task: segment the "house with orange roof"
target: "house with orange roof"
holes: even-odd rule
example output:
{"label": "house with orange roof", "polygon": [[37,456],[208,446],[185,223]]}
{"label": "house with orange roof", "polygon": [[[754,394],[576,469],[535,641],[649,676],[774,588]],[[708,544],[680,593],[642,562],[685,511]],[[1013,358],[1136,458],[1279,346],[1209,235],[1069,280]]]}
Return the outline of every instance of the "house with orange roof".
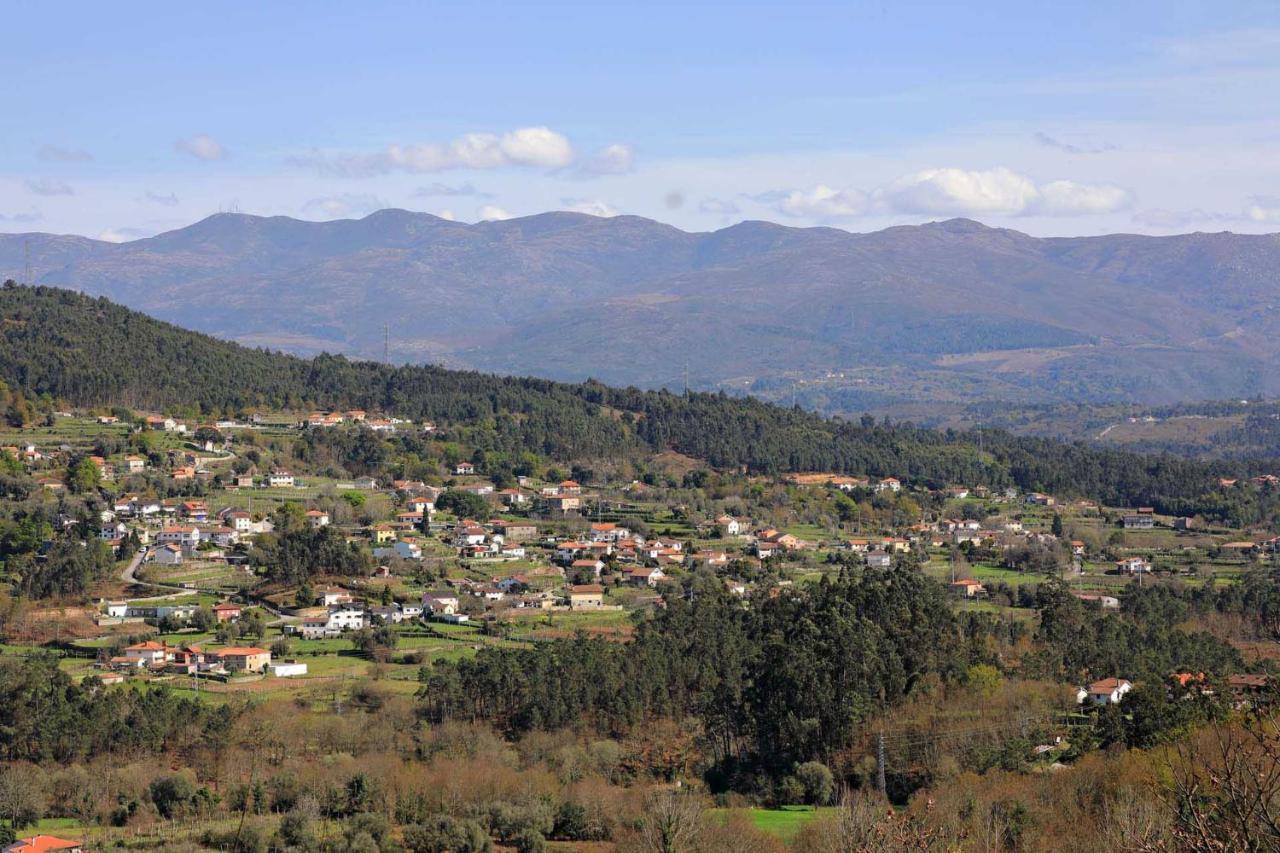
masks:
{"label": "house with orange roof", "polygon": [[207,656],[219,660],[230,673],[239,671],[257,673],[265,672],[271,661],[271,651],[256,647],[227,647],[222,649],[206,652]]}
{"label": "house with orange roof", "polygon": [[225,601],[216,605],[211,608],[218,622],[234,622],[238,620],[242,614],[242,606],[229,601]]}
{"label": "house with orange roof", "polygon": [[170,660],[174,652],[173,648],[164,643],[155,641],[146,641],[126,647],[123,651],[122,657],[130,661],[136,661],[145,666],[162,666]]}
{"label": "house with orange roof", "polygon": [[960,579],[949,583],[949,590],[953,593],[965,598],[971,599],[984,597],[987,593],[983,584],[975,579]]}
{"label": "house with orange roof", "polygon": [[80,842],[61,838],[49,835],[38,835],[20,839],[2,848],[3,853],[50,853],[55,850],[61,853],[82,853],[83,849]]}

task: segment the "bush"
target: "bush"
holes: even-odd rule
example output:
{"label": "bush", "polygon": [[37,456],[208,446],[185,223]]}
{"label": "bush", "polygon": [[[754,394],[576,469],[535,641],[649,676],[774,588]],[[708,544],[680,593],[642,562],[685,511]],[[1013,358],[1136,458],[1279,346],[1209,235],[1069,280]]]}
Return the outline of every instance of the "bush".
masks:
{"label": "bush", "polygon": [[489,836],[476,821],[462,820],[445,815],[439,815],[423,823],[406,827],[404,831],[405,846],[414,853],[490,853],[492,846]]}
{"label": "bush", "polygon": [[536,830],[531,828],[528,828],[524,830],[513,840],[518,853],[543,853],[546,849],[546,842],[544,836]]}
{"label": "bush", "polygon": [[795,777],[803,789],[804,803],[816,806],[828,804],[832,798],[835,789],[833,773],[823,764],[816,761],[801,763],[796,769]]}
{"label": "bush", "polygon": [[157,810],[162,817],[169,819],[185,814],[193,807],[197,794],[197,786],[188,774],[173,774],[156,778],[150,783],[149,790],[150,797]]}
{"label": "bush", "polygon": [[301,811],[292,811],[285,815],[281,820],[278,832],[281,841],[284,846],[308,848],[314,841],[314,835],[309,817]]}

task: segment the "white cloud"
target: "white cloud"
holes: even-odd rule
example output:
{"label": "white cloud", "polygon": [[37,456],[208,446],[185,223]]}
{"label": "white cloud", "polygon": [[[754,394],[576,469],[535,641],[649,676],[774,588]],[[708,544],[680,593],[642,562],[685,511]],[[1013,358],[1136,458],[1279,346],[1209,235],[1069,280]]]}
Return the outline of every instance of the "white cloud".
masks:
{"label": "white cloud", "polygon": [[878,194],[879,201],[896,212],[932,215],[959,215],[989,213],[1012,214],[1021,213],[1037,200],[1039,193],[1033,181],[1006,168],[1000,168],[984,171],[970,171],[954,168],[926,169],[897,179]]}
{"label": "white cloud", "polygon": [[466,134],[446,143],[393,144],[380,151],[366,154],[332,155],[319,152],[290,159],[293,164],[315,168],[322,172],[345,177],[367,177],[399,171],[410,173],[428,173],[459,169],[494,169],[504,167],[530,167],[554,169],[566,167],[574,161],[574,149],[566,137],[546,127],[527,127],[503,134],[477,133]]}
{"label": "white cloud", "polygon": [[513,214],[500,207],[492,205],[485,205],[479,208],[478,217],[481,221],[496,221],[505,220],[513,218]]}
{"label": "white cloud", "polygon": [[53,162],[88,162],[94,159],[91,153],[81,148],[68,148],[46,143],[37,150],[37,157],[42,160]]}
{"label": "white cloud", "polygon": [[74,190],[70,185],[62,181],[47,178],[27,179],[25,183],[28,190],[34,194],[42,196],[69,196],[74,195]]}
{"label": "white cloud", "polygon": [[607,218],[619,215],[618,211],[606,202],[594,199],[568,199],[561,199],[567,210],[593,216]]}
{"label": "white cloud", "polygon": [[857,191],[836,190],[825,185],[819,185],[808,191],[794,190],[777,200],[775,206],[778,211],[789,216],[823,219],[845,218],[858,216],[866,212],[866,195]]}
{"label": "white cloud", "polygon": [[229,153],[224,146],[206,134],[198,134],[187,138],[178,140],[174,144],[175,149],[180,152],[188,154],[202,161],[211,162],[225,160]]}
{"label": "white cloud", "polygon": [[574,176],[584,178],[627,174],[633,171],[635,154],[632,147],[624,144],[612,144],[596,152],[574,169]]}
{"label": "white cloud", "polygon": [[1108,184],[1084,184],[1060,179],[1039,186],[1029,177],[1006,168],[998,167],[990,170],[966,170],[954,168],[928,169],[899,179],[875,194],[877,204],[893,212],[932,215],[981,215],[985,214],[1063,216],[1109,213],[1125,209],[1132,204],[1132,196],[1124,189]]}
{"label": "white cloud", "polygon": [[456,221],[456,214],[450,209],[443,209],[438,211],[436,215],[441,218],[450,221]]}
{"label": "white cloud", "polygon": [[302,207],[303,212],[332,219],[362,216],[389,206],[377,196],[372,194],[346,193],[340,195],[321,197],[309,200]]}
{"label": "white cloud", "polygon": [[1112,185],[1089,185],[1060,179],[1040,186],[1040,200],[1028,212],[1051,216],[1067,216],[1109,213],[1125,209],[1131,205],[1132,197],[1126,190]]}
{"label": "white cloud", "polygon": [[843,190],[820,184],[809,190],[778,190],[750,196],[754,201],[770,205],[778,212],[788,216],[821,220],[838,220],[870,215],[899,214],[934,216],[1072,216],[1110,213],[1126,209],[1132,204],[1132,196],[1124,189],[1108,184],[1084,184],[1066,180],[1058,180],[1039,185],[1031,178],[1007,168],[1000,167],[988,170],[967,170],[955,168],[932,168],[905,175],[869,193],[854,189]]}
{"label": "white cloud", "polygon": [[106,229],[97,236],[98,240],[114,243],[122,243],[146,237],[151,236],[152,232],[140,228],[124,227]]}
{"label": "white cloud", "polygon": [[142,200],[168,207],[174,207],[179,204],[179,200],[175,193],[161,194],[150,191],[146,191]]}

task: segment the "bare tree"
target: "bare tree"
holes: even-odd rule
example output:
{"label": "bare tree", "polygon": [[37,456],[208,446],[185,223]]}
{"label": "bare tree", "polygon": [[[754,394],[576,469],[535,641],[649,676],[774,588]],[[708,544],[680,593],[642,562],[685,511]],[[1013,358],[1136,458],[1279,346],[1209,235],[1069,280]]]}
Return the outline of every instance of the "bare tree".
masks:
{"label": "bare tree", "polygon": [[1217,853],[1227,851],[1271,851],[1280,849],[1280,729],[1273,709],[1250,710],[1243,721],[1213,725],[1177,746],[1170,759],[1171,781],[1167,794],[1168,803],[1177,817],[1174,834],[1176,849]]}
{"label": "bare tree", "polygon": [[1120,789],[1115,798],[1109,802],[1103,824],[1103,832],[1108,848],[1127,851],[1163,851],[1172,849],[1174,817],[1166,802],[1151,796],[1142,796],[1142,792],[1130,787]]}
{"label": "bare tree", "polygon": [[696,849],[703,822],[703,805],[695,795],[678,789],[666,789],[653,793],[646,802],[646,813],[641,825],[641,837],[642,849],[656,853],[687,853]]}

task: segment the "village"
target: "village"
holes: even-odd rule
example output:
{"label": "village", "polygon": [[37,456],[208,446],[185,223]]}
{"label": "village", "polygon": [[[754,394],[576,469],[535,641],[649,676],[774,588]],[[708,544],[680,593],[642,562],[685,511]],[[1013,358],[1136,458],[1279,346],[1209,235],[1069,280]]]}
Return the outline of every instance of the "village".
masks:
{"label": "village", "polygon": [[[709,476],[687,459],[639,479],[546,469],[514,471],[459,449],[433,425],[353,412],[258,413],[241,419],[196,423],[162,415],[59,413],[47,429],[6,448],[53,499],[68,488],[74,467],[88,459],[105,500],[92,523],[120,569],[90,613],[62,633],[63,667],[109,684],[144,678],[194,692],[259,691],[292,692],[376,670],[409,689],[421,663],[470,655],[484,646],[515,647],[576,634],[625,640],[639,615],[693,574],[707,572],[743,600],[848,570],[891,571],[896,565],[915,564],[947,586],[957,608],[998,612],[1018,621],[1031,619],[1029,591],[1051,577],[1062,579],[1078,598],[1104,610],[1118,610],[1125,586],[1155,577],[1195,584],[1231,584],[1253,565],[1274,558],[1278,540],[1262,532],[1211,527],[1194,518],[1158,516],[1151,508],[1103,507],[1088,500],[956,484],[933,486],[900,478],[808,473],[773,478]],[[385,438],[410,435],[434,449],[438,458],[409,468],[397,459],[357,477],[299,459],[298,444],[317,433]],[[353,574],[308,565],[304,584],[283,583],[263,572],[256,544],[285,530],[325,531],[367,558],[368,572]],[[1080,701],[1115,702],[1130,686],[1123,672],[1080,687]],[[48,637],[48,620],[31,613],[25,619],[32,642]],[[1222,481],[1221,489],[1270,489],[1275,483]],[[23,649],[21,619],[9,641]]]}

